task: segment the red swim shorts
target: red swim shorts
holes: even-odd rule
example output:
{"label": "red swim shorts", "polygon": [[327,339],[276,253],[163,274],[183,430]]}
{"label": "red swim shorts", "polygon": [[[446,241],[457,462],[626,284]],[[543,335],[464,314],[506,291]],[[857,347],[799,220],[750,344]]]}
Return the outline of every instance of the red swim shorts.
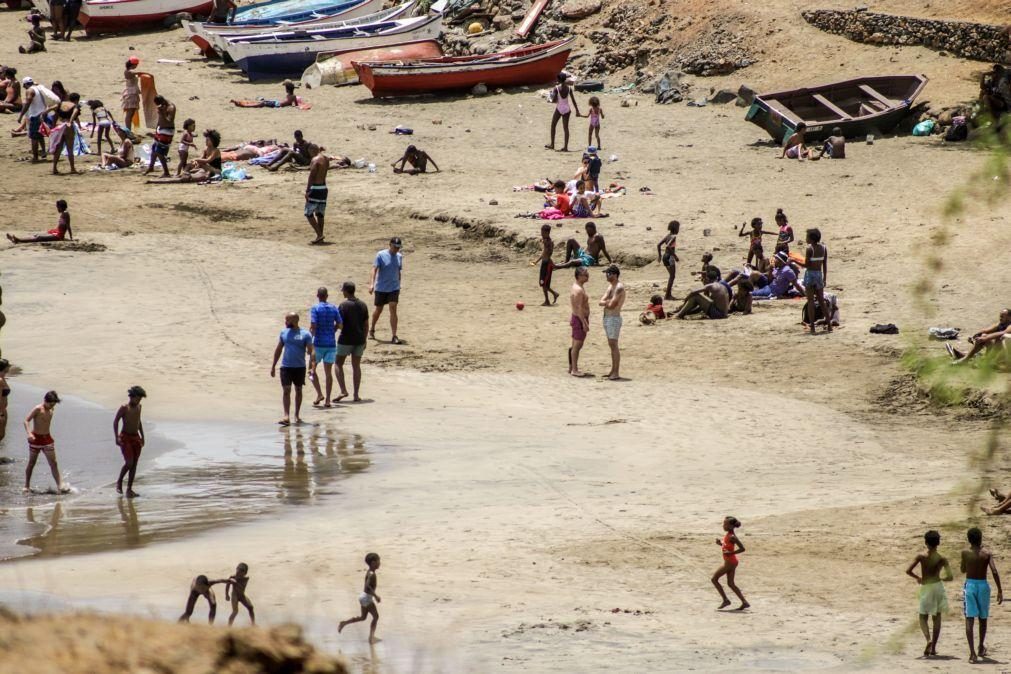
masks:
{"label": "red swim shorts", "polygon": [[572,330],[572,339],[579,341],[584,341],[587,335],[587,332],[582,321],[579,316],[572,315],[570,322]]}
{"label": "red swim shorts", "polygon": [[124,433],[119,435],[121,452],[125,461],[130,462],[139,460],[143,444],[140,434],[128,434]]}

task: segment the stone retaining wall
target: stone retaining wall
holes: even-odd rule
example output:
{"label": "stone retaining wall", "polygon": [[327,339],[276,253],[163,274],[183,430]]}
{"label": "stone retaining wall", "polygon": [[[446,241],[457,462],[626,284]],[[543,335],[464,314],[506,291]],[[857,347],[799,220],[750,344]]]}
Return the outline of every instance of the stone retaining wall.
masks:
{"label": "stone retaining wall", "polygon": [[863,9],[841,11],[829,10],[816,10],[801,12],[807,22],[824,31],[844,36],[858,42],[882,45],[921,45],[937,50],[942,50],[963,58],[990,62],[1011,63],[1011,42],[1004,26],[956,21],[924,19],[868,12]]}

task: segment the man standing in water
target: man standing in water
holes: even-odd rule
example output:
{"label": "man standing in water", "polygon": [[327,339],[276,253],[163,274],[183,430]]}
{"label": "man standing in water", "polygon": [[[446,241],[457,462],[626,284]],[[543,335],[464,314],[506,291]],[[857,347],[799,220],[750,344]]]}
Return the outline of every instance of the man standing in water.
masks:
{"label": "man standing in water", "polygon": [[280,371],[280,377],[283,390],[282,402],[285,416],[277,423],[283,426],[290,426],[291,388],[295,386],[295,422],[301,424],[300,412],[302,401],[302,390],[306,376],[306,354],[309,358],[309,367],[313,368],[315,364],[312,336],[309,332],[299,327],[299,317],[297,313],[291,312],[285,315],[285,329],[281,331],[274,354],[270,374],[272,378],[276,376],[276,366],[283,353]]}
{"label": "man standing in water", "polygon": [[63,483],[58,468],[55,452],[55,443],[50,433],[55,407],[61,401],[55,391],[48,391],[44,396],[43,403],[33,408],[24,421],[28,442],[30,455],[26,470],[25,492],[29,492],[31,488],[31,478],[40,452],[45,455],[59,492],[64,493],[68,490]]}
{"label": "man standing in water", "polygon": [[114,436],[123,456],[124,464],[119,475],[116,488],[117,493],[123,494],[123,478],[128,475],[126,498],[133,498],[138,496],[133,487],[140,454],[145,443],[144,432],[141,417],[142,408],[141,400],[147,396],[145,390],[139,386],[132,386],[128,391],[128,403],[120,406],[114,418]]}
{"label": "man standing in water", "polygon": [[383,311],[384,306],[389,305],[390,313],[390,323],[392,335],[391,344],[400,344],[401,340],[397,337],[398,319],[397,308],[400,295],[403,263],[402,248],[402,240],[398,237],[392,237],[388,249],[379,251],[376,256],[369,288],[369,293],[374,294],[376,310],[372,317],[369,335],[372,339],[376,339],[375,330],[377,322]]}
{"label": "man standing in water", "polygon": [[316,234],[316,238],[310,244],[320,244],[324,242],[324,217],[327,204],[328,190],[326,183],[326,179],[329,168],[329,159],[320,151],[312,159],[309,164],[310,168],[305,196],[305,216]]}
{"label": "man standing in water", "polygon": [[328,290],[324,287],[320,287],[317,292],[318,303],[311,308],[310,317],[310,332],[313,336],[313,344],[315,351],[315,364],[323,363],[325,379],[325,397],[320,386],[315,368],[313,370],[312,382],[316,392],[316,399],[313,404],[318,405],[325,402],[324,407],[331,408],[331,397],[333,382],[333,365],[336,359],[337,346],[336,339],[336,330],[340,326],[342,319],[337,307],[327,301],[328,297]]}
{"label": "man standing in water", "polygon": [[163,177],[170,177],[167,160],[168,154],[170,150],[175,131],[174,123],[176,112],[176,106],[159,94],[154,99],[157,109],[157,125],[153,141],[149,166],[143,175],[153,172],[156,159],[160,163],[163,169]]}
{"label": "man standing in water", "polygon": [[337,379],[341,394],[334,401],[338,401],[348,396],[344,374],[344,363],[349,355],[352,361],[353,389],[353,401],[360,402],[361,361],[366,345],[366,333],[369,315],[367,305],[355,296],[356,286],[352,281],[345,281],[342,285],[342,292],[345,298],[338,308],[341,321],[341,331],[337,341]]}
{"label": "man standing in water", "polygon": [[618,342],[622,325],[622,318],[620,312],[626,298],[625,286],[619,281],[620,269],[612,263],[604,272],[610,285],[598,304],[604,308],[603,323],[611,355],[611,371],[605,376],[610,380],[619,380],[620,354]]}
{"label": "man standing in water", "polygon": [[584,376],[578,367],[578,361],[581,350],[589,329],[589,299],[584,286],[590,278],[588,268],[580,266],[575,271],[575,280],[570,290],[570,301],[572,313],[570,321],[572,342],[569,351],[569,374],[576,377]]}

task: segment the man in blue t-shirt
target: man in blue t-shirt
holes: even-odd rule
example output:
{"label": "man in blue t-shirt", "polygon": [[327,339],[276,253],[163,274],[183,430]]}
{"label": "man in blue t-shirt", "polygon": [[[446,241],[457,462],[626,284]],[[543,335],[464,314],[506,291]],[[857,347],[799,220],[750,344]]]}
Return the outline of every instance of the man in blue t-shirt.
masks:
{"label": "man in blue t-shirt", "polygon": [[283,391],[282,401],[285,415],[278,423],[284,426],[290,425],[291,386],[295,386],[295,422],[301,424],[300,411],[302,400],[302,389],[304,385],[306,373],[306,356],[309,355],[309,368],[314,368],[315,364],[312,334],[299,327],[299,314],[292,312],[285,315],[285,329],[280,332],[278,343],[275,350],[270,373],[272,378],[276,376],[276,365],[281,358],[280,378]]}
{"label": "man in blue t-shirt", "polygon": [[[331,396],[333,384],[333,365],[336,360],[336,353],[337,349],[336,334],[342,323],[342,319],[339,309],[334,305],[328,302],[328,290],[324,287],[320,287],[317,292],[318,303],[311,308],[310,315],[310,332],[313,337],[313,344],[315,357],[311,380],[316,392],[316,398],[313,404],[317,406],[325,401],[324,407],[328,408],[332,406]],[[323,362],[325,377],[325,397],[321,388],[315,366]]]}
{"label": "man in blue t-shirt", "polygon": [[369,335],[372,339],[376,339],[375,330],[377,322],[383,311],[383,307],[388,305],[390,310],[390,322],[392,334],[391,344],[402,344],[397,335],[398,318],[397,309],[401,287],[403,261],[401,252],[402,242],[399,237],[394,237],[390,240],[389,248],[378,252],[375,259],[372,276],[369,286],[369,293],[374,294],[376,310],[372,317]]}

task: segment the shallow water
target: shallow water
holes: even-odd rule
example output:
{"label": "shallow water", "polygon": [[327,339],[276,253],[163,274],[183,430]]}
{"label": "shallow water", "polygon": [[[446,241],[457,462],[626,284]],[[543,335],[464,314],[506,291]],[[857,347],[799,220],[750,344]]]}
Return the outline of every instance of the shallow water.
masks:
{"label": "shallow water", "polygon": [[136,547],[159,541],[174,540],[216,527],[245,521],[286,508],[310,506],[338,493],[341,479],[370,468],[372,447],[367,447],[360,436],[342,433],[326,426],[306,425],[285,428],[245,424],[169,422],[145,422],[147,442],[141,457],[135,489],[141,497],[127,500],[114,491],[123,459],[112,439],[113,411],[64,395],[52,427],[61,473],[72,488],[71,494],[37,493],[53,486],[48,465],[41,456],[32,480],[36,493],[21,494],[28,452],[21,422],[43,391],[12,381],[13,391],[3,455],[15,462],[0,464],[0,560],[37,555],[67,555]]}

